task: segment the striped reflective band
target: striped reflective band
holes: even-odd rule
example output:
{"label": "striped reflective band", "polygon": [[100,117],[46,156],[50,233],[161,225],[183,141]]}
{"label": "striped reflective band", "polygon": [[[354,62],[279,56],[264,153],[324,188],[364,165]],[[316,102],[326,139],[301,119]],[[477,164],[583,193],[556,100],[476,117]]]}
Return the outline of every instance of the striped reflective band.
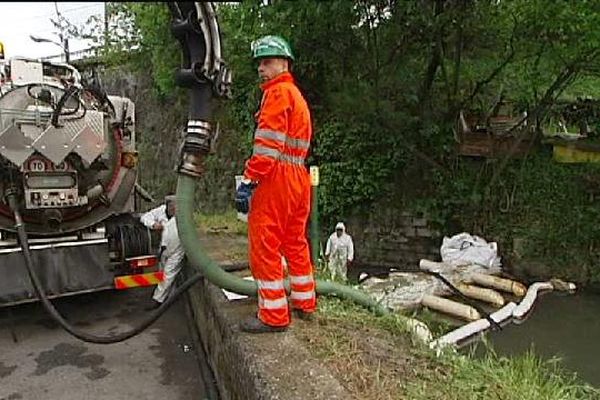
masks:
{"label": "striped reflective band", "polygon": [[270,148],[260,145],[255,145],[253,149],[253,154],[256,155],[262,155],[277,159],[280,157],[281,153],[279,150]]}
{"label": "striped reflective band", "polygon": [[270,130],[258,129],[255,132],[255,138],[260,138],[265,139],[274,140],[285,143],[286,141],[287,135],[281,132],[274,131]]}
{"label": "striped reflective band", "polygon": [[264,280],[258,280],[257,278],[256,282],[257,284],[259,289],[268,290],[284,290],[284,285],[283,280],[268,281]]}
{"label": "striped reflective band", "polygon": [[274,300],[265,299],[259,296],[258,303],[260,308],[265,309],[274,309],[287,308],[288,304],[287,299],[288,298],[284,297]]}
{"label": "striped reflective band", "polygon": [[286,141],[286,145],[291,148],[300,149],[309,149],[311,143],[303,139],[294,138],[290,138],[288,137]]}
{"label": "striped reflective band", "polygon": [[274,140],[284,143],[288,147],[296,149],[309,149],[310,145],[309,141],[302,139],[288,137],[285,133],[270,130],[258,129],[255,132],[255,138],[258,138]]}
{"label": "striped reflective band", "polygon": [[291,276],[290,274],[290,280],[291,284],[295,284],[300,285],[308,284],[313,282],[313,276],[311,275],[295,276]]}
{"label": "striped reflective band", "polygon": [[159,271],[155,272],[152,272],[141,274],[114,277],[115,289],[124,289],[136,287],[140,287],[154,285],[164,281],[164,271]]}
{"label": "striped reflective band", "polygon": [[310,300],[314,298],[314,291],[302,292],[292,291],[290,295],[290,299],[297,300]]}
{"label": "striped reflective band", "polygon": [[302,157],[293,156],[286,154],[281,154],[279,158],[279,160],[293,164],[304,165],[304,158]]}
{"label": "striped reflective band", "polygon": [[293,156],[283,153],[278,150],[270,148],[260,145],[254,145],[253,155],[261,155],[273,158],[277,160],[286,162],[294,164],[303,165],[304,163],[304,158],[302,157]]}

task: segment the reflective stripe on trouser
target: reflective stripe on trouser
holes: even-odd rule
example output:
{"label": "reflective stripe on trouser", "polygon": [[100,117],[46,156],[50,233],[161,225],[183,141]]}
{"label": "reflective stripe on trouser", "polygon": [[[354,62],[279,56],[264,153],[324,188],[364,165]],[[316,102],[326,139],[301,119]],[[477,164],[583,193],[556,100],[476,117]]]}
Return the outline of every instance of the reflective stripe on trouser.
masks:
{"label": "reflective stripe on trouser", "polygon": [[290,297],[292,308],[308,311],[313,311],[315,307],[315,283],[312,274],[308,275],[295,276],[290,274],[291,292]]}
{"label": "reflective stripe on trouser", "polygon": [[287,312],[288,304],[283,280],[268,280],[256,279],[258,291],[258,304],[260,309],[269,310],[276,313],[281,312]]}
{"label": "reflective stripe on trouser", "polygon": [[[252,196],[248,221],[249,254],[250,266],[254,280],[264,282],[275,282],[282,281],[284,276],[281,255],[287,260],[289,275],[295,277],[312,276],[313,270],[306,235],[306,225],[310,209],[310,181],[306,168],[288,164],[278,163],[268,178],[261,181]],[[273,326],[287,326],[290,321],[287,299],[284,303],[285,293],[282,289],[259,289],[259,319],[266,324]],[[297,295],[291,299],[292,305],[308,312],[314,311],[316,307],[316,299],[299,299]],[[314,291],[314,282],[300,285],[295,289],[299,293],[309,293]]]}

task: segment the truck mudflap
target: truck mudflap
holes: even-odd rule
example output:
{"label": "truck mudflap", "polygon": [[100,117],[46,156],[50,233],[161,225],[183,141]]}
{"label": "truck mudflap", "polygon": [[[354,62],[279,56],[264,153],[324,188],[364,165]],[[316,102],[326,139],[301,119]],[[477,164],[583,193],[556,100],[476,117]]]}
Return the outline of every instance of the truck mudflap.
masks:
{"label": "truck mudflap", "polygon": [[[114,288],[114,273],[111,269],[109,258],[108,239],[99,239],[95,240],[78,241],[36,245],[30,246],[34,267],[49,297],[57,297],[65,295],[104,289]],[[0,249],[0,307],[11,304],[32,301],[37,299],[26,268],[22,251],[20,247]]]}

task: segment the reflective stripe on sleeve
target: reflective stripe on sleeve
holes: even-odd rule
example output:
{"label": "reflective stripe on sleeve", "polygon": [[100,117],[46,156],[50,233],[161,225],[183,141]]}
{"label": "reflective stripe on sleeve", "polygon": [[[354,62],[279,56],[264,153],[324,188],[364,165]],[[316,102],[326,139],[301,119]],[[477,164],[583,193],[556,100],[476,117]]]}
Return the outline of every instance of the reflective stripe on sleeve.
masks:
{"label": "reflective stripe on sleeve", "polygon": [[302,165],[304,164],[304,159],[303,157],[293,156],[286,154],[282,154],[279,156],[279,160],[293,164]]}
{"label": "reflective stripe on sleeve", "polygon": [[279,150],[267,147],[260,145],[255,145],[253,149],[253,155],[260,155],[269,157],[280,161],[287,162],[292,164],[303,165],[304,163],[304,158],[302,157],[294,156],[286,154],[282,154]]}
{"label": "reflective stripe on sleeve", "polygon": [[269,139],[274,140],[285,143],[288,136],[284,133],[276,131],[260,129],[255,130],[255,138]]}
{"label": "reflective stripe on sleeve", "polygon": [[288,137],[286,140],[286,145],[287,143],[288,147],[299,149],[309,149],[310,145],[309,141],[303,139],[291,138]]}
{"label": "reflective stripe on sleeve", "polygon": [[260,155],[267,156],[272,158],[279,159],[281,153],[279,150],[270,148],[260,145],[255,145],[253,149],[253,154],[256,155]]}
{"label": "reflective stripe on sleeve", "polygon": [[282,132],[263,129],[257,129],[255,132],[255,138],[265,139],[270,140],[275,140],[279,142],[284,143],[287,147],[301,150],[310,148],[310,142],[306,140],[297,138],[292,138],[288,136]]}

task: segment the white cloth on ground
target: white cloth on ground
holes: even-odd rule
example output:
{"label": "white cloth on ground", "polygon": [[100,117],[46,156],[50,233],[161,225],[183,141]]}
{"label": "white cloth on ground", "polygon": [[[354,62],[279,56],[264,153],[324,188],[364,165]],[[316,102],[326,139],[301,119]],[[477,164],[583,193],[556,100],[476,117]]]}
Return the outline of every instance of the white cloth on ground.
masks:
{"label": "white cloth on ground", "polygon": [[459,234],[455,235],[450,238],[444,237],[440,250],[442,261],[452,266],[456,266],[476,264],[489,269],[496,269],[501,267],[501,259],[497,254],[498,249],[496,242],[488,242],[481,237],[464,232]]}

